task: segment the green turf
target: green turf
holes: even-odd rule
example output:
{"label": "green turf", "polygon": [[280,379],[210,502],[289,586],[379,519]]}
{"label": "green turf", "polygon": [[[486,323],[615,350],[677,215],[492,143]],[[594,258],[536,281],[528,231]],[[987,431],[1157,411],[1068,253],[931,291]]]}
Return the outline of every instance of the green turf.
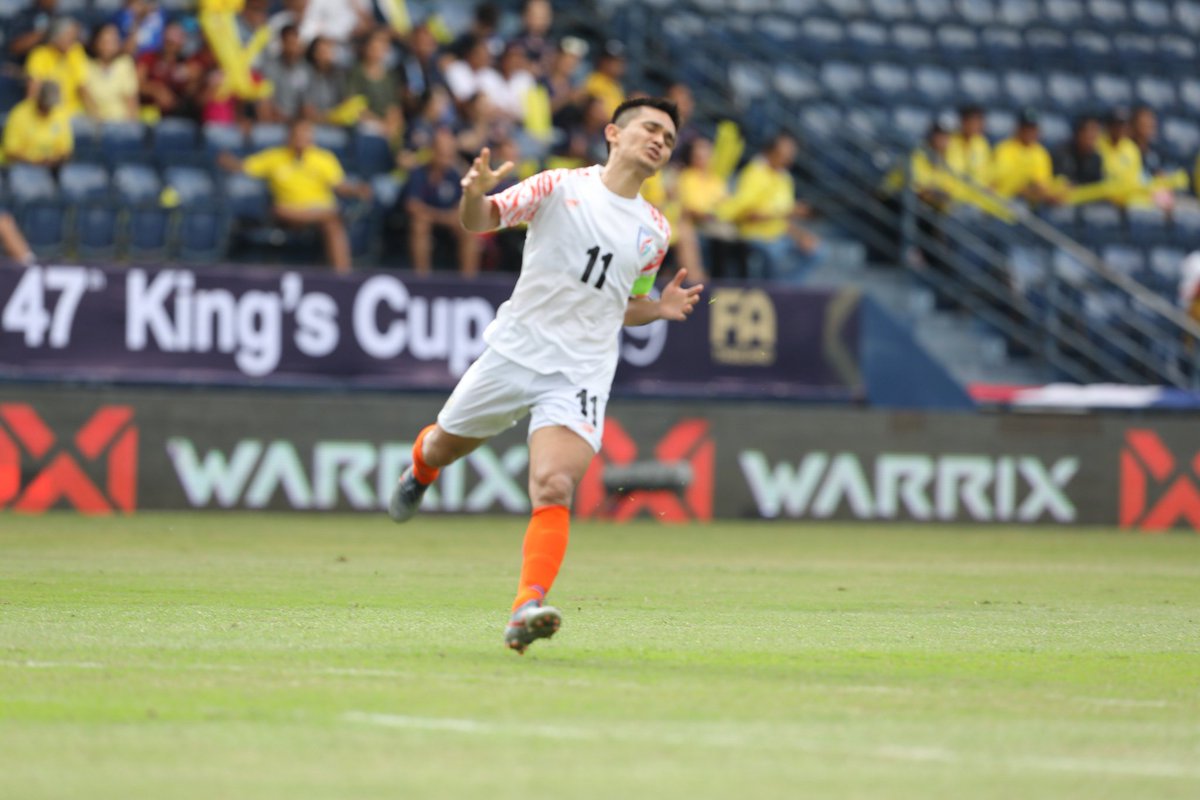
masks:
{"label": "green turf", "polygon": [[53,798],[718,798],[1200,798],[1200,537],[1189,534],[1147,537],[1112,532],[748,524],[673,527],[576,525],[565,571],[552,597],[565,613],[563,631],[522,658],[501,648],[502,627],[514,585],[523,523],[520,519],[422,519],[398,529],[381,517],[144,514],[131,519],[0,516],[0,799]]}

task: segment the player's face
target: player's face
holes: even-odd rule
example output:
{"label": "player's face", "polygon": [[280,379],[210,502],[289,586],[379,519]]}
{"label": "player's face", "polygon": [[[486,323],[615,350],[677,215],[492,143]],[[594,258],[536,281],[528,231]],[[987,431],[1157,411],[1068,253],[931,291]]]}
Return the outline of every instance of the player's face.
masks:
{"label": "player's face", "polygon": [[666,165],[670,158],[676,142],[676,130],[670,116],[661,110],[649,107],[641,107],[637,115],[622,128],[617,128],[616,139],[613,149],[614,155],[635,160],[649,172],[656,172]]}

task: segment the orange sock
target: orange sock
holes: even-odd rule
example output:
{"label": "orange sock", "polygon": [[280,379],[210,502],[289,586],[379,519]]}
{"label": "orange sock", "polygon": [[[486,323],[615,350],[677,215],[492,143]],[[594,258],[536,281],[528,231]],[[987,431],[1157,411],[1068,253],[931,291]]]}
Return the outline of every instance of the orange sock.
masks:
{"label": "orange sock", "polygon": [[430,467],[423,458],[423,442],[426,435],[435,428],[435,424],[431,424],[420,431],[413,446],[413,472],[417,482],[427,486],[436,480],[440,472],[438,468]]}
{"label": "orange sock", "polygon": [[549,591],[556,577],[565,554],[569,536],[570,512],[565,506],[555,505],[534,508],[525,537],[523,551],[523,563],[517,596],[513,604],[513,610],[532,599],[543,600]]}

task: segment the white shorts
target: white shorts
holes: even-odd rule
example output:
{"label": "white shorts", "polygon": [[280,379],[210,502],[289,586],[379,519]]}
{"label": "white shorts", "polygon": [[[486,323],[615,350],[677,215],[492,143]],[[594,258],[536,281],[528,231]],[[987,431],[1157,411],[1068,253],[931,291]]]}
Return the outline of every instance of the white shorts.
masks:
{"label": "white shorts", "polygon": [[587,441],[596,452],[600,451],[609,386],[575,385],[560,373],[542,374],[520,365],[488,348],[470,367],[462,377],[438,416],[438,424],[450,434],[472,438],[490,438],[514,426],[527,414],[531,414],[529,434],[543,427],[564,426],[575,432]]}

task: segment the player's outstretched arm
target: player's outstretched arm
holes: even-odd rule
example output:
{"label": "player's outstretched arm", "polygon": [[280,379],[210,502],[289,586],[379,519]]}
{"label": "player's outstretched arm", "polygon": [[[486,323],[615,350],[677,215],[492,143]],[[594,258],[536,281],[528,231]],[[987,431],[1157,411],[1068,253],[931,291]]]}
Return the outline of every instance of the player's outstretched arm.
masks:
{"label": "player's outstretched arm", "polygon": [[624,321],[625,326],[634,326],[643,325],[661,319],[673,321],[683,321],[692,313],[703,289],[703,284],[687,287],[682,286],[687,274],[686,269],[680,269],[663,290],[658,300],[644,297],[632,299],[626,309]]}
{"label": "player's outstretched arm", "polygon": [[485,147],[474,161],[461,182],[463,193],[460,203],[460,221],[467,230],[475,232],[484,232],[493,230],[500,225],[500,213],[487,195],[514,166],[510,160],[494,170],[490,167],[490,149]]}

